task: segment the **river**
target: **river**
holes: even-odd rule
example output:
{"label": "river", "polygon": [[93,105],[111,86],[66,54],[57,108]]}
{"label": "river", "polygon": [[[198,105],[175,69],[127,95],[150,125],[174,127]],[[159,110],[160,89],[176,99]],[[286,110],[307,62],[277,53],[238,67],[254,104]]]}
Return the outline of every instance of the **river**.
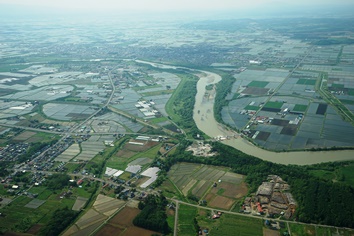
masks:
{"label": "river", "polygon": [[[234,131],[218,123],[214,117],[214,109],[215,94],[209,92],[207,97],[206,94],[206,86],[210,84],[216,84],[221,80],[221,76],[212,72],[204,71],[199,71],[199,80],[197,84],[197,89],[196,100],[193,115],[194,120],[198,128],[210,137],[225,136],[234,136],[238,138],[232,138],[221,141],[225,144],[233,147],[245,153],[273,163],[304,165],[309,165],[324,162],[354,160],[354,150],[322,151],[317,151],[313,152],[309,151],[285,152],[273,152],[257,147],[247,140],[242,138]],[[149,64],[155,67],[163,68],[176,69],[177,67],[143,61],[138,61],[136,62]],[[188,69],[190,68],[179,67],[179,68]]]}

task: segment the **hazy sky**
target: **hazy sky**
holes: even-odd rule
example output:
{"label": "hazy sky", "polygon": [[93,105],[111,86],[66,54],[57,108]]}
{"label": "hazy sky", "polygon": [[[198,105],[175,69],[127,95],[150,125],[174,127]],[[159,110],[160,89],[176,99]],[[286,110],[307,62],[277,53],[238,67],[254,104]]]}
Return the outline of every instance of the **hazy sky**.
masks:
{"label": "hazy sky", "polygon": [[172,19],[176,20],[187,19],[199,20],[218,19],[253,18],[282,17],[319,17],[323,16],[336,17],[352,17],[354,10],[354,0],[0,0],[0,20],[10,20],[33,19],[53,19],[57,17],[66,19],[73,18],[87,18],[92,19],[95,17],[104,18],[136,19],[157,19],[162,20]]}
{"label": "hazy sky", "polygon": [[135,10],[143,11],[145,10],[149,11],[153,10],[155,11],[164,10],[192,10],[194,11],[199,9],[206,10],[221,10],[240,9],[256,7],[277,7],[275,8],[284,7],[293,7],[306,6],[310,5],[313,6],[317,4],[318,6],[331,5],[342,5],[353,4],[354,0],[0,0],[0,5],[7,4],[23,6],[37,6],[54,8],[58,9],[75,10]]}

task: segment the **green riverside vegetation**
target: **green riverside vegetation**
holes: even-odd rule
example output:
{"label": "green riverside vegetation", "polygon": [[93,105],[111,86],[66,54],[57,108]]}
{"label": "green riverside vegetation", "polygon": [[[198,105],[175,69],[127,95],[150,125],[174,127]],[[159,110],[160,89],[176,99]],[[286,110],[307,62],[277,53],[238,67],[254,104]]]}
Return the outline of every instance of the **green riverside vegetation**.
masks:
{"label": "green riverside vegetation", "polygon": [[[191,74],[181,73],[176,74],[181,78],[181,81],[175,92],[167,103],[166,106],[166,110],[172,120],[176,122],[176,124],[180,126],[188,134],[194,137],[201,133],[196,126],[193,119],[193,112],[195,101],[195,95],[197,90],[196,85],[199,78]],[[174,75],[176,72],[174,70]]]}

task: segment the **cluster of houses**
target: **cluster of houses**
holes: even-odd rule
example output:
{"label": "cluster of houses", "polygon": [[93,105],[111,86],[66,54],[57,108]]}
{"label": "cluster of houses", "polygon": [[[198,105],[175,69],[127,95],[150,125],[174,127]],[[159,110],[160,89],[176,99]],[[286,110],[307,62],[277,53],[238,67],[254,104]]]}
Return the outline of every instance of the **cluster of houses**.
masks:
{"label": "cluster of houses", "polygon": [[276,175],[269,175],[266,182],[264,182],[259,186],[255,196],[251,197],[247,197],[244,202],[243,211],[246,213],[256,212],[258,214],[264,214],[271,215],[278,214],[283,216],[288,219],[292,216],[295,211],[297,204],[295,200],[290,192],[290,186],[280,177]]}

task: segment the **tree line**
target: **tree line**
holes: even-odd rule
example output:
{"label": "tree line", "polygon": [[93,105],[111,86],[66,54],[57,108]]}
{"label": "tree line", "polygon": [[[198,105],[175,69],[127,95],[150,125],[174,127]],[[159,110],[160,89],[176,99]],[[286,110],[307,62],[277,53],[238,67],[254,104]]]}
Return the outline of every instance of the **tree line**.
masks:
{"label": "tree line", "polygon": [[162,195],[157,195],[149,194],[143,201],[139,202],[138,208],[142,211],[134,218],[133,223],[134,225],[140,227],[165,234],[172,232],[168,225],[167,220],[166,207],[168,202],[166,198]]}

